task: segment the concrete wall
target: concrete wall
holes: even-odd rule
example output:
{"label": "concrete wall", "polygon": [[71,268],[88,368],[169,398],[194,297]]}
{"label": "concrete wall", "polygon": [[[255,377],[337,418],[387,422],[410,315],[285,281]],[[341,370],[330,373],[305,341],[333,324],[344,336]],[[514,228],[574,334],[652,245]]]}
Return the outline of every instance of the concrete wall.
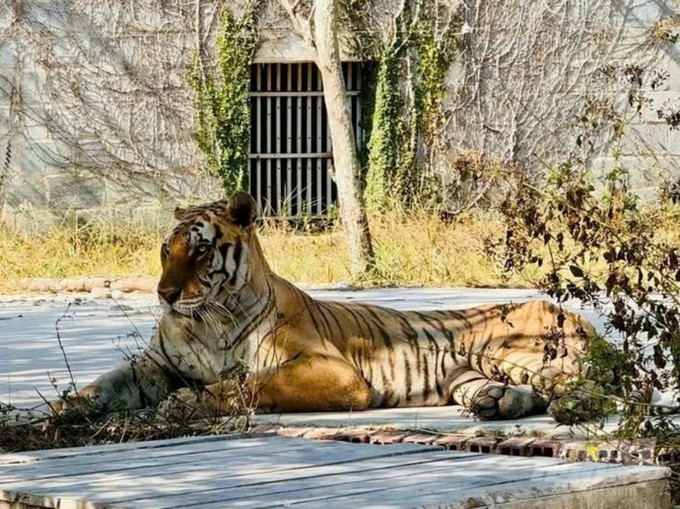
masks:
{"label": "concrete wall", "polygon": [[57,216],[73,210],[96,212],[101,209],[118,210],[127,215],[172,208],[179,202],[193,201],[219,195],[219,187],[214,179],[201,169],[201,158],[192,139],[193,125],[192,93],[188,86],[187,76],[194,52],[193,11],[191,3],[176,1],[99,2],[56,0],[11,0],[0,5],[0,159],[3,178],[2,205],[5,213],[34,215],[46,211]]}
{"label": "concrete wall", "polygon": [[[11,0],[0,3],[0,203],[4,215],[59,215],[76,209],[82,214],[107,209],[137,215],[172,209],[176,204],[220,197],[219,183],[202,168],[202,158],[193,141],[193,95],[186,79],[199,37],[210,46],[217,19],[214,0],[202,0],[200,17],[195,2],[148,0],[93,2],[86,0]],[[644,193],[650,191],[661,176],[680,169],[680,130],[670,130],[655,112],[665,106],[680,106],[680,42],[654,40],[660,22],[680,25],[678,6],[674,0],[553,0],[528,7],[525,0],[498,3],[485,0],[466,1],[467,28],[461,54],[452,70],[446,110],[451,119],[446,135],[455,149],[475,149],[503,159],[556,159],[576,143],[566,119],[583,107],[585,97],[609,97],[625,106],[625,95],[620,83],[607,85],[590,79],[599,65],[634,63],[664,71],[667,75],[661,86],[652,89],[648,78],[643,86],[649,102],[640,115],[628,112],[631,128],[621,147],[622,161],[634,169],[636,186]],[[279,11],[277,20],[264,27],[274,34],[257,55],[294,60],[307,50],[287,34]],[[597,153],[587,160],[600,174],[613,164],[611,139],[601,135]]]}
{"label": "concrete wall", "polygon": [[[537,173],[545,173],[546,165],[567,159],[580,158],[601,177],[615,162],[614,156],[620,152],[619,161],[631,170],[636,192],[649,197],[660,179],[671,174],[680,175],[680,132],[671,130],[657,115],[657,110],[667,106],[680,108],[680,39],[674,42],[673,36],[680,33],[680,4],[674,0],[617,0],[553,1],[528,4],[521,0],[498,3],[477,0],[467,3],[460,56],[452,67],[445,99],[449,126],[446,134],[452,151],[473,150],[506,161],[520,161],[523,166],[533,167]],[[624,134],[619,148],[609,121],[603,113],[589,115],[590,119],[600,117],[602,128],[591,128],[579,121],[590,104],[603,111],[609,108],[624,120]],[[640,114],[627,101],[630,92],[645,99]],[[641,83],[631,83],[630,73],[636,67],[642,69]],[[450,153],[444,153],[440,170],[446,174],[446,163],[454,159]],[[668,28],[665,39],[660,29]]]}
{"label": "concrete wall", "polygon": [[[627,118],[631,121],[620,144],[609,145],[606,150],[592,160],[592,168],[601,175],[618,163],[631,170],[632,187],[642,198],[649,198],[657,192],[659,184],[663,181],[680,179],[680,129],[671,127],[658,113],[666,111],[680,111],[680,1],[635,0],[626,8],[621,8],[618,13],[624,21],[623,39],[627,45],[636,45],[640,63],[658,71],[663,78],[656,87],[649,78],[642,87],[646,103],[639,113],[630,110]],[[619,152],[618,160],[613,157]]]}

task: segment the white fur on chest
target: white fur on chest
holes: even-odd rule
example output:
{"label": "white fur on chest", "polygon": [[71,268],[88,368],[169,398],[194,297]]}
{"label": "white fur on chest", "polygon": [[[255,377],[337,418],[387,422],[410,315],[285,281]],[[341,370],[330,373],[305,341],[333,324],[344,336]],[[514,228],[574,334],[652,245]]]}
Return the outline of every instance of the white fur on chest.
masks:
{"label": "white fur on chest", "polygon": [[192,322],[163,317],[160,326],[164,328],[163,334],[157,334],[152,343],[152,347],[161,357],[171,370],[194,381],[209,384],[219,381],[233,363],[232,354],[227,346],[229,342],[228,333],[216,331],[199,322]]}
{"label": "white fur on chest", "polygon": [[275,360],[276,356],[268,355],[269,349],[267,337],[272,328],[275,313],[266,318],[251,332],[237,344],[234,343],[243,329],[230,329],[226,327],[220,331],[199,322],[180,320],[165,316],[159,325],[164,328],[164,334],[155,334],[151,347],[158,355],[159,361],[169,365],[168,368],[191,380],[206,384],[212,384],[224,379],[233,368],[245,365],[250,373],[254,374],[271,367],[271,361],[265,362],[265,357]]}

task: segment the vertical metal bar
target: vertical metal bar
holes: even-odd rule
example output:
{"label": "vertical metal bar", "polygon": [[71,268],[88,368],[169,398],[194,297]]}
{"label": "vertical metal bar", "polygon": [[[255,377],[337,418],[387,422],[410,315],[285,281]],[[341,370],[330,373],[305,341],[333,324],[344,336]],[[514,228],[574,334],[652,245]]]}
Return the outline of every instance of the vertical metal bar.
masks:
{"label": "vertical metal bar", "polygon": [[348,91],[352,91],[353,89],[353,62],[349,62],[347,65],[347,77],[346,90]]}
{"label": "vertical metal bar", "polygon": [[[286,158],[286,177],[287,187],[286,185],[287,195],[286,199],[287,205],[286,213],[288,217],[292,217],[292,175],[291,162],[290,158]],[[286,151],[289,155],[291,152],[291,143],[292,139],[291,135],[292,121],[291,117],[292,111],[292,105],[291,107],[292,98],[286,98],[287,112],[287,130]],[[287,85],[286,90],[291,92],[292,88],[291,86],[292,78],[291,76],[292,68],[291,64],[287,64]]]}
{"label": "vertical metal bar", "polygon": [[[302,107],[302,98],[298,96],[297,100],[296,125],[297,129],[296,134],[296,153],[301,153],[302,137],[301,127]],[[305,209],[303,205],[302,173],[301,160],[297,159],[297,197],[298,213],[302,214]],[[297,90],[302,91],[302,64],[296,64],[298,77],[297,80]]]}
{"label": "vertical metal bar", "polygon": [[356,134],[357,146],[359,148],[361,148],[363,141],[363,134],[361,128],[361,101],[362,79],[362,71],[361,64],[357,62],[357,91],[360,93],[356,96],[357,104]]}
{"label": "vertical metal bar", "polygon": [[[277,154],[281,154],[282,143],[281,142],[281,98],[277,96],[276,98],[275,121],[275,151]],[[281,159],[277,157],[275,170],[276,174],[276,195],[275,210],[278,216],[280,215],[282,203],[281,186]],[[277,92],[281,92],[281,63],[276,63],[277,69],[276,88]]]}
{"label": "vertical metal bar", "polygon": [[[331,156],[328,160],[328,165],[334,165],[334,160],[333,153],[334,155],[334,150],[332,142],[332,138],[330,132],[330,124],[327,119],[326,124],[325,134],[326,138],[326,142],[328,149],[328,150],[331,154]],[[334,170],[335,172],[335,167]]]}
{"label": "vertical metal bar", "polygon": [[[266,153],[272,153],[272,134],[271,130],[272,124],[272,98],[267,96],[267,119],[266,142]],[[271,159],[267,159],[266,166],[267,203],[266,207],[268,211],[267,215],[271,215],[272,209],[272,191],[271,186],[272,182],[271,167]],[[271,91],[273,64],[268,64],[267,83],[267,90]]]}
{"label": "vertical metal bar", "polygon": [[[261,109],[262,97],[256,97],[256,121],[253,127],[255,131],[256,141],[256,154],[260,154],[262,149],[261,144],[261,132],[262,128],[261,123]],[[260,159],[258,158],[255,163],[256,164],[257,200],[258,206],[261,208],[261,212],[264,216],[265,212],[264,207],[262,207],[262,164]],[[261,81],[262,65],[257,64],[256,79],[256,87],[259,92],[262,85]]]}
{"label": "vertical metal bar", "polygon": [[[323,186],[323,178],[324,166],[322,158],[318,157],[316,162],[317,182],[317,214],[322,215],[324,205]],[[317,139],[317,152],[321,152],[321,148],[323,140],[323,134],[322,130],[323,122],[324,98],[322,95],[317,101],[316,116],[317,114],[317,127],[316,131]],[[317,90],[323,90],[321,78],[319,75]],[[317,68],[317,74],[320,74]],[[328,195],[325,200],[328,201]]]}
{"label": "vertical metal bar", "polygon": [[[312,163],[311,158],[307,158],[307,184],[308,188],[307,195],[307,209],[310,216],[313,212],[313,203],[314,197],[312,181],[312,169],[311,171]],[[305,97],[307,113],[306,126],[307,151],[311,151],[311,130],[312,132],[311,119],[312,112],[311,103],[311,96]],[[307,84],[307,91],[312,91],[312,73],[316,66],[311,62],[308,63]]]}

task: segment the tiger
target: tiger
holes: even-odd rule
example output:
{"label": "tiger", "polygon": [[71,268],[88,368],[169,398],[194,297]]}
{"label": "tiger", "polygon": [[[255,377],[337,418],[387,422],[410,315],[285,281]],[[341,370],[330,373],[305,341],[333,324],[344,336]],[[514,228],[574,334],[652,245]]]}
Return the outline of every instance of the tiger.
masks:
{"label": "tiger", "polygon": [[358,411],[374,408],[462,405],[481,420],[512,419],[544,412],[567,393],[569,383],[583,374],[581,360],[596,329],[585,318],[545,300],[481,306],[463,310],[401,311],[369,304],[319,301],[273,272],[264,255],[256,232],[257,204],[249,194],[240,191],[229,198],[175,211],[176,225],[162,244],[160,256],[162,271],[156,292],[163,311],[149,345],[139,356],[123,363],[73,394],[52,403],[54,413],[62,414],[70,409],[87,407],[90,414],[102,414],[123,408],[130,410],[159,407],[173,394],[189,405],[201,404],[218,413],[230,407],[236,385],[243,380],[259,413]]}

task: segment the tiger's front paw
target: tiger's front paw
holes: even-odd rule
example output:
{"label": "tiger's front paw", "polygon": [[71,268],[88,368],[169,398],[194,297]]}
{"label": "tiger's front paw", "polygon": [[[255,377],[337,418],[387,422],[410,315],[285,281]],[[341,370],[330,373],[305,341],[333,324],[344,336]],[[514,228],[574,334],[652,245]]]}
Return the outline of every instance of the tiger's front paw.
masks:
{"label": "tiger's front paw", "polygon": [[242,413],[243,404],[241,394],[236,386],[230,384],[220,383],[201,388],[182,388],[170,394],[158,407],[157,411],[160,416],[166,418],[184,420],[214,418]]}
{"label": "tiger's front paw", "polygon": [[544,399],[535,392],[531,386],[511,386],[498,383],[489,383],[480,389],[475,396],[471,408],[472,412],[481,420],[512,419],[545,411],[547,405]]}
{"label": "tiger's front paw", "polygon": [[157,408],[158,415],[167,419],[176,419],[185,420],[193,418],[199,418],[203,417],[201,409],[201,398],[196,390],[188,388],[182,388],[169,395]]}
{"label": "tiger's front paw", "polygon": [[101,414],[101,409],[95,397],[76,393],[72,395],[63,397],[63,398],[49,402],[49,409],[54,417],[66,422],[81,422],[90,418],[95,417]]}

